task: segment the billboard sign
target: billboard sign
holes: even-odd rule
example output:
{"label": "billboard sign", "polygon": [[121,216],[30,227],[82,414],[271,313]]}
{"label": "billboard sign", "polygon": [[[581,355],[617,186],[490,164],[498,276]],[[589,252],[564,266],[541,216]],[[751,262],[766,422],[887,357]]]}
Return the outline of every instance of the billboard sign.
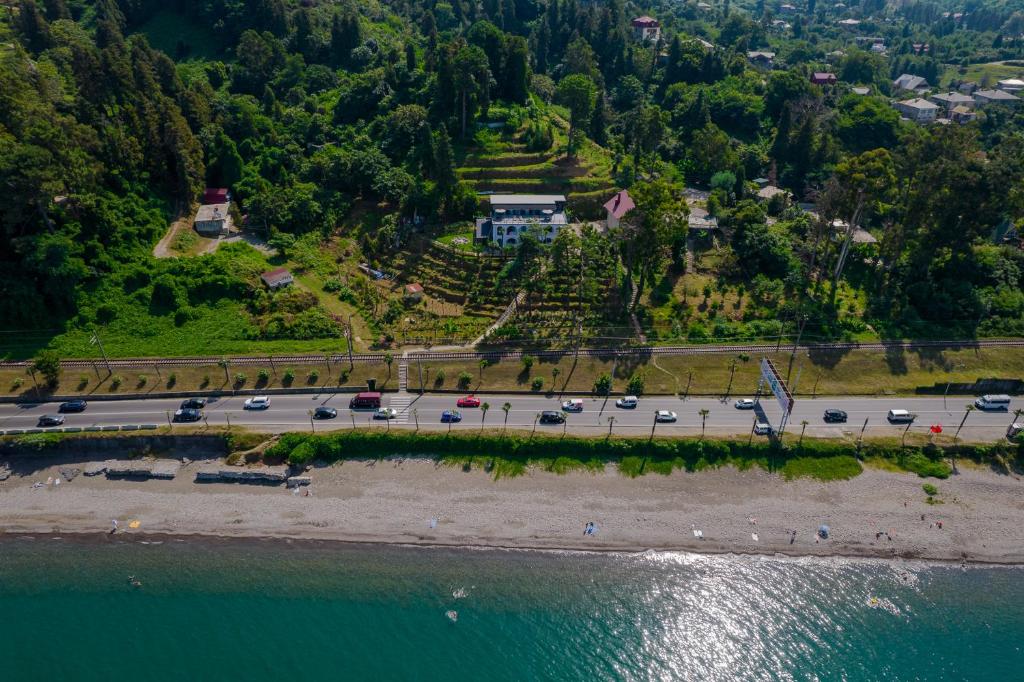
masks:
{"label": "billboard sign", "polygon": [[794,404],[794,399],[780,374],[778,372],[769,358],[762,358],[761,363],[761,375],[762,381],[768,385],[775,396],[785,415],[790,415]]}

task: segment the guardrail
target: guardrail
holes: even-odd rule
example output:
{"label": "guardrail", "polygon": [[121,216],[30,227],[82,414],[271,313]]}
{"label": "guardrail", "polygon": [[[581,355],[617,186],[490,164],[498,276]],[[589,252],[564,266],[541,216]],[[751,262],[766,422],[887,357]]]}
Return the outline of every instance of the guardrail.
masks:
{"label": "guardrail", "polygon": [[155,424],[146,424],[130,425],[109,425],[80,427],[34,428],[0,430],[0,436],[22,435],[42,433],[63,433],[104,432],[152,430],[156,430],[160,427]]}

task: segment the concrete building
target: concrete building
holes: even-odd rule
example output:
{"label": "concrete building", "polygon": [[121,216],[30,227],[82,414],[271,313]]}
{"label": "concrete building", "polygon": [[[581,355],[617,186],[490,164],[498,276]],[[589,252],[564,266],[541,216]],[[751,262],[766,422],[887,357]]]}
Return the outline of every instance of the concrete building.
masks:
{"label": "concrete building", "polygon": [[894,90],[898,92],[901,91],[923,93],[931,88],[925,78],[918,76],[904,73],[897,78],[893,83]]}
{"label": "concrete building", "polygon": [[973,108],[974,104],[974,99],[968,95],[957,92],[950,91],[950,92],[931,95],[927,99],[941,107],[948,113],[958,106],[963,106],[969,108]]}
{"label": "concrete building", "polygon": [[811,83],[822,86],[827,85],[835,85],[837,82],[837,78],[835,74],[826,72],[814,72],[810,78]]}
{"label": "concrete building", "polygon": [[907,100],[895,103],[894,106],[900,113],[905,118],[917,123],[929,123],[935,121],[939,113],[940,107],[934,103],[924,99],[917,98]]}
{"label": "concrete building", "polygon": [[569,225],[565,213],[566,198],[562,195],[523,195],[493,195],[489,196],[490,216],[476,219],[476,237],[477,241],[501,247],[512,246],[518,244],[523,234],[529,231],[533,232],[541,243],[551,243],[559,231]]}
{"label": "concrete building", "polygon": [[290,285],[295,281],[291,272],[285,268],[279,268],[265,272],[261,274],[261,279],[270,290],[276,290]]}
{"label": "concrete building", "polygon": [[992,104],[999,104],[1014,107],[1019,103],[1020,98],[1003,90],[976,90],[973,94],[976,106],[980,107]]}
{"label": "concrete building", "polygon": [[631,23],[635,39],[642,41],[650,41],[655,42],[660,39],[660,23],[655,19],[646,15],[640,17],[634,18]]}
{"label": "concrete building", "polygon": [[229,203],[221,204],[208,204],[200,206],[195,217],[194,224],[195,230],[200,234],[207,237],[216,237],[227,235],[230,229]]}

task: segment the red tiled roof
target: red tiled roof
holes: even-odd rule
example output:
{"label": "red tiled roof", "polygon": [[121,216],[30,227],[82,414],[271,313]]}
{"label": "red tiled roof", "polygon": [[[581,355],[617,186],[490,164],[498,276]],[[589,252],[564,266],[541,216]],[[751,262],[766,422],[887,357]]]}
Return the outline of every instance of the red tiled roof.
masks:
{"label": "red tiled roof", "polygon": [[292,279],[292,275],[288,269],[284,268],[278,268],[273,270],[262,273],[261,278],[268,286],[290,279]]}
{"label": "red tiled roof", "polygon": [[659,24],[657,20],[649,16],[645,15],[632,20],[632,26],[643,27],[657,26]]}
{"label": "red tiled roof", "polygon": [[202,203],[205,205],[208,204],[218,204],[227,203],[228,189],[226,188],[206,188],[204,192]]}
{"label": "red tiled roof", "polygon": [[415,294],[424,292],[422,285],[418,283],[412,283],[405,286],[406,294]]}
{"label": "red tiled roof", "polygon": [[635,208],[635,204],[626,190],[622,190],[612,197],[609,201],[604,204],[604,208],[612,214],[615,218],[620,219],[627,213]]}

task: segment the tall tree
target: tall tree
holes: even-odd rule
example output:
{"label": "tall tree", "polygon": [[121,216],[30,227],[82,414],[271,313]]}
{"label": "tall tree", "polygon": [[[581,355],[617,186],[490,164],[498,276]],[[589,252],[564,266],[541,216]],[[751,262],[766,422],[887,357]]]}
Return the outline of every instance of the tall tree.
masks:
{"label": "tall tree", "polygon": [[556,93],[556,100],[568,108],[570,112],[570,125],[567,155],[574,156],[579,144],[578,136],[588,124],[592,115],[596,102],[597,90],[596,86],[591,78],[582,74],[572,74],[564,78],[559,82]]}

